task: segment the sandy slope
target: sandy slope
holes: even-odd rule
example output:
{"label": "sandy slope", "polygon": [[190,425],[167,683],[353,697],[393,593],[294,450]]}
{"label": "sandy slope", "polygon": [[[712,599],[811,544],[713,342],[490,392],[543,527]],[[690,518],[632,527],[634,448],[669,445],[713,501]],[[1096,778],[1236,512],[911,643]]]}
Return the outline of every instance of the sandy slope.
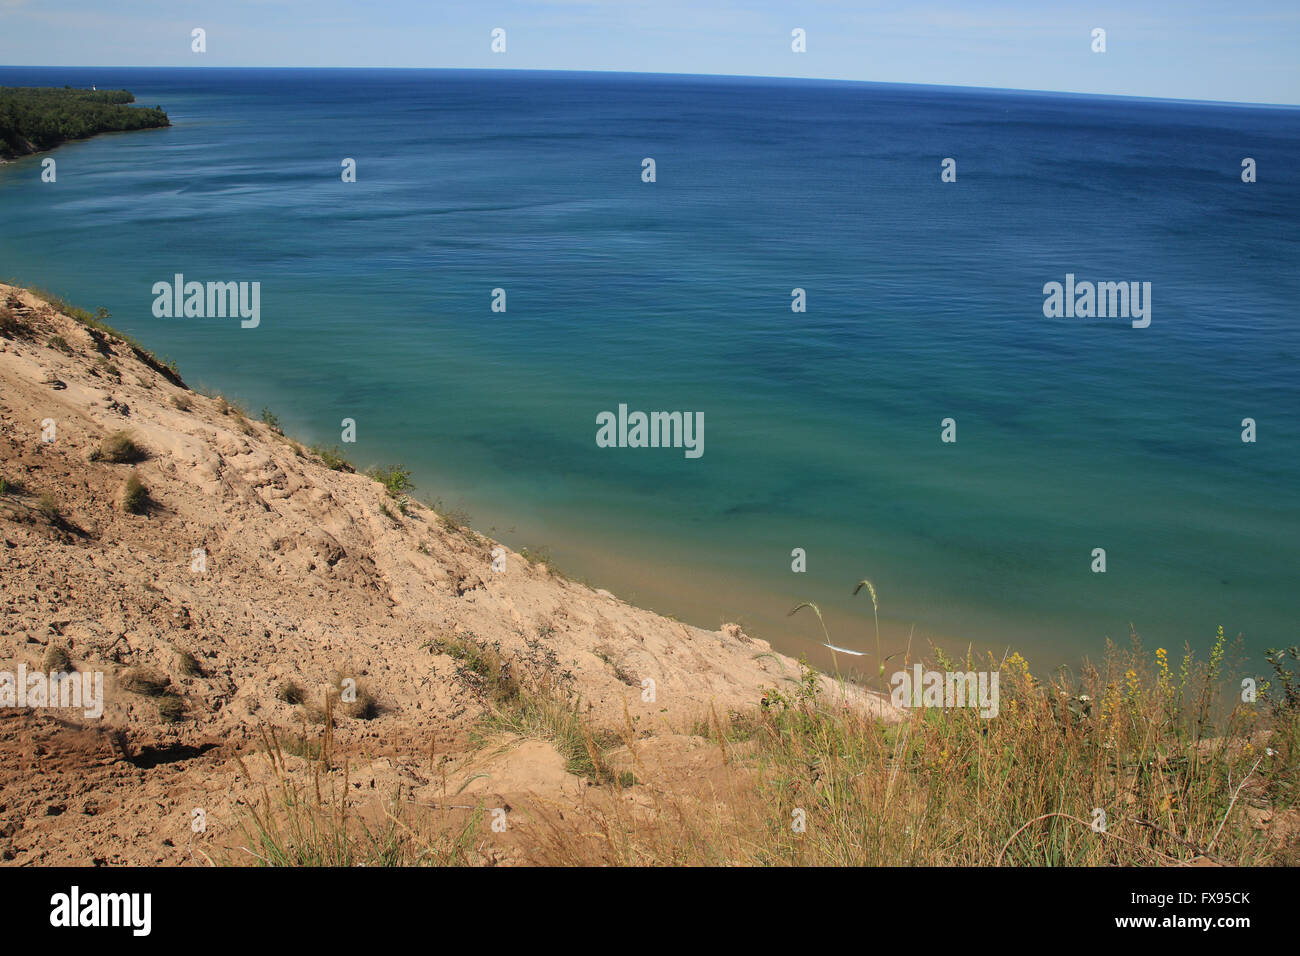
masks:
{"label": "sandy slope", "polygon": [[[34,296],[19,291],[14,313],[30,330],[0,341],[0,476],[24,484],[24,493],[0,496],[0,671],[39,667],[50,644],[66,647],[77,669],[105,672],[105,715],[96,721],[69,710],[0,710],[0,857],[17,863],[187,862],[192,807],[206,809],[209,841],[231,835],[238,803],[251,792],[231,753],[254,754],[262,727],[302,728],[305,710],[276,697],[282,682],[295,681],[316,701],[338,677],[351,677],[373,694],[381,710],[373,719],[338,717],[335,740],[360,761],[363,789],[401,788],[419,798],[470,779],[464,794],[543,792],[556,801],[579,800],[585,782],[564,771],[564,761],[546,741],[502,740],[488,751],[471,752],[465,736],[486,705],[472,675],[436,647],[451,641],[495,648],[522,671],[550,673],[583,701],[595,722],[622,723],[625,706],[642,735],[676,736],[710,708],[752,710],[766,687],[781,686],[798,666],[732,625],[712,633],[664,618],[550,573],[509,551],[504,572],[491,571],[491,541],[451,526],[417,503],[403,517],[378,483],[362,475],[329,470],[271,429],[174,384],[118,341],[55,312]],[[125,428],[149,453],[135,468],[154,502],[144,515],[127,514],[117,504],[131,465],[91,460],[105,436]],[[140,667],[166,676],[184,701],[183,718],[165,722],[154,699],[122,687],[123,672]],[[36,506],[45,491],[53,495],[63,518],[51,522]],[[198,659],[200,675],[182,673],[181,651]],[[195,548],[206,551],[206,573],[190,570]],[[56,423],[56,441],[41,441],[46,418]],[[53,334],[67,341],[71,356],[47,344]],[[642,700],[644,679],[655,682],[655,701]],[[857,697],[860,706],[882,708],[879,700]]]}

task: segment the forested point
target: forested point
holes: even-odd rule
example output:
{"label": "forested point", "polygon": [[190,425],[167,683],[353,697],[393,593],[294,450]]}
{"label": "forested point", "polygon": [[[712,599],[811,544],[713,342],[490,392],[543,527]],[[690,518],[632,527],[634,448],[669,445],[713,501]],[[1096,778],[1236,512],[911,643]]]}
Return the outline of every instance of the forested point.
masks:
{"label": "forested point", "polygon": [[127,90],[87,90],[62,87],[0,87],[0,158],[11,158],[51,149],[69,140],[83,139],[102,132],[164,127],[171,125],[167,116],[160,107],[132,107],[136,97]]}

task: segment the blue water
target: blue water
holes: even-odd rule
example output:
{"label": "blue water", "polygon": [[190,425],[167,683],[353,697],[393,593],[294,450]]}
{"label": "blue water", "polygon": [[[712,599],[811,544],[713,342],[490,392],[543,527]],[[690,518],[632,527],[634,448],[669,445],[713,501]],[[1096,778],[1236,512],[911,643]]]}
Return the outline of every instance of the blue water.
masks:
{"label": "blue water", "polygon": [[[56,150],[58,183],[41,184],[37,157],[0,168],[0,273],[112,311],[114,323],[178,362],[187,380],[274,410],[290,434],[336,445],[343,417],[358,421],[358,442],[344,449],[361,466],[398,460],[414,468],[419,493],[470,512],[476,525],[519,547],[548,547],[561,567],[638,602],[709,627],[734,618],[781,648],[817,657],[817,619],[785,612],[804,599],[820,603],[835,644],[875,652],[869,600],[849,594],[860,577],[876,582],[887,641],[1020,648],[1035,664],[1076,663],[1136,627],[1148,646],[1205,648],[1220,623],[1254,652],[1297,640],[1300,503],[1297,498],[1300,330],[1300,109],[813,81],[499,72],[2,68],[0,83],[125,87],[171,114],[171,129],[99,137]],[[155,319],[151,286],[179,272],[192,279],[261,281],[262,325],[245,330],[233,319]],[[705,455],[692,461],[679,450],[597,448],[595,415],[618,407],[704,412]],[[1043,317],[1043,285],[1070,272],[1082,279],[1152,282],[1152,322]],[[941,158],[956,157],[958,182],[940,182]],[[342,158],[357,159],[358,183],[340,182]],[[1240,182],[1244,156],[1258,161],[1259,182]],[[957,443],[940,443],[940,420],[957,420]],[[791,312],[792,288],[807,289],[808,312]],[[1241,442],[1242,418],[1257,419],[1258,442]],[[657,183],[641,182],[642,157],[657,160]],[[494,287],[507,289],[508,312],[489,310]],[[808,572],[791,573],[794,547],[807,549]],[[1090,571],[1095,547],[1106,549],[1107,573]]]}

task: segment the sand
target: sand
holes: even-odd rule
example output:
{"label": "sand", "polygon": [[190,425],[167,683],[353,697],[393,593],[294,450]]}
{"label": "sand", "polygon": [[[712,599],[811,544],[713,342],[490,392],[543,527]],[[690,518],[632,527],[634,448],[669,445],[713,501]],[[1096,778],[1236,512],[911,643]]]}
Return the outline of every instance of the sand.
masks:
{"label": "sand", "polygon": [[[0,672],[40,668],[51,647],[65,648],[76,670],[104,673],[104,714],[95,720],[74,709],[0,708],[0,860],[13,864],[202,864],[202,848],[242,846],[238,825],[246,803],[257,800],[271,764],[260,753],[264,732],[302,733],[309,709],[278,696],[286,682],[302,687],[310,706],[348,677],[374,697],[377,715],[335,717],[334,740],[362,794],[374,791],[432,803],[459,789],[461,803],[541,796],[556,806],[579,803],[592,783],[571,773],[549,740],[505,734],[484,742],[474,732],[490,702],[474,673],[446,651],[460,647],[488,647],[529,675],[549,674],[597,725],[632,726],[684,773],[702,773],[692,728],[704,714],[758,709],[766,687],[788,688],[799,666],[733,624],[708,632],[632,606],[612,594],[569,581],[505,548],[505,570],[492,570],[494,541],[457,527],[415,501],[403,513],[378,482],[361,474],[333,471],[278,431],[172,382],[117,338],[90,329],[18,290],[13,312],[30,330],[0,341],[0,475],[24,490],[0,496]],[[95,451],[110,434],[126,430],[147,454],[135,464],[96,460]],[[178,710],[170,720],[130,677],[141,670],[166,679]],[[138,515],[121,508],[122,487],[133,470],[148,489],[149,505]],[[892,719],[888,702],[850,688],[850,704]],[[516,862],[525,857],[526,833],[482,862]],[[41,514],[40,497],[53,497],[59,517]],[[202,809],[206,828],[196,837],[190,821]],[[53,421],[54,441],[43,441],[43,424]],[[202,549],[205,570],[194,570],[195,550]],[[72,355],[47,343],[61,336]]]}

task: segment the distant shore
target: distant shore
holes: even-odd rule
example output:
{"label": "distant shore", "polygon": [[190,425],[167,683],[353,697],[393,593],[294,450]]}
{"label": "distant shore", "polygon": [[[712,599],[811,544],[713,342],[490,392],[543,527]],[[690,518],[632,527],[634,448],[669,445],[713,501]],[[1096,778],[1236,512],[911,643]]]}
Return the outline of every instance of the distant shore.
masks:
{"label": "distant shore", "polygon": [[0,132],[0,163],[52,150],[68,142],[87,139],[104,132],[121,132],[170,126],[170,119],[160,107],[133,107],[135,96],[127,90],[106,90],[45,87],[0,87]]}

